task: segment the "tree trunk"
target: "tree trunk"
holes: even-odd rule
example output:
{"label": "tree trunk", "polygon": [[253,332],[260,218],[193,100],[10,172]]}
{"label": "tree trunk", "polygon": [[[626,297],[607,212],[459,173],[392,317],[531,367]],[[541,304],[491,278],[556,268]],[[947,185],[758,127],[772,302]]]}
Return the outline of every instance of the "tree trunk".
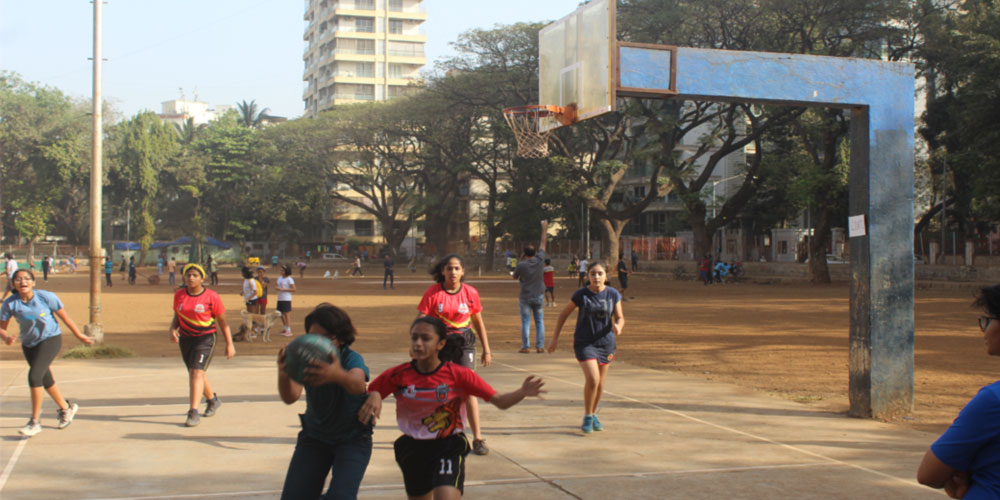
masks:
{"label": "tree trunk", "polygon": [[627,221],[612,220],[602,216],[598,221],[599,229],[601,234],[602,246],[601,258],[608,267],[608,274],[611,274],[611,269],[617,263],[620,250],[620,237]]}
{"label": "tree trunk", "polygon": [[712,234],[707,225],[705,219],[705,211],[704,207],[699,205],[691,210],[689,216],[689,223],[691,226],[693,234],[693,256],[696,261],[701,259],[706,255],[710,255],[713,253],[712,244]]}
{"label": "tree trunk", "polygon": [[830,208],[822,208],[819,212],[819,216],[816,224],[813,228],[813,234],[809,238],[809,258],[808,269],[810,281],[815,284],[830,284],[831,280],[828,267],[826,260],[827,249],[830,237]]}

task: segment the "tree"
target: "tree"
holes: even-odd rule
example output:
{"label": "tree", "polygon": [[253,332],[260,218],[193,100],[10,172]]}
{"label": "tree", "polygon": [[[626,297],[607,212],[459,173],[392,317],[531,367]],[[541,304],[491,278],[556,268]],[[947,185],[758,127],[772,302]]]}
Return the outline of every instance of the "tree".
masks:
{"label": "tree", "polygon": [[51,209],[47,204],[42,203],[32,205],[20,211],[17,216],[15,224],[20,234],[29,241],[28,262],[34,262],[34,246],[38,239],[47,234],[51,227]]}
{"label": "tree", "polygon": [[248,128],[252,128],[256,129],[260,128],[267,115],[269,108],[260,109],[253,99],[248,103],[245,99],[236,105],[239,115],[239,120],[242,125]]}
{"label": "tree", "polygon": [[204,131],[202,138],[197,143],[197,150],[206,157],[204,171],[206,187],[202,195],[201,201],[207,214],[207,224],[211,231],[221,239],[235,239],[240,242],[242,251],[256,224],[259,202],[252,196],[263,171],[254,156],[258,138],[256,130],[243,126],[234,112],[227,112]]}

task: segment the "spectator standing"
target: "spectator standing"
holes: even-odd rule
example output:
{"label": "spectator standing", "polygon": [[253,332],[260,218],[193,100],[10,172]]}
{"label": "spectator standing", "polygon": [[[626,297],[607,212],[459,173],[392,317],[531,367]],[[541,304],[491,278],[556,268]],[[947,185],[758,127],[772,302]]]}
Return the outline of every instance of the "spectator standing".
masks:
{"label": "spectator standing", "polygon": [[578,271],[578,287],[582,287],[585,286],[587,275],[588,259],[584,256],[579,259],[577,267]]}
{"label": "spectator standing", "polygon": [[43,281],[47,281],[47,277],[51,270],[51,263],[47,254],[42,260],[41,265],[43,273]]}
{"label": "spectator standing", "polygon": [[129,285],[135,285],[136,283],[137,269],[134,260],[134,256],[129,257],[128,274],[128,281]]}
{"label": "spectator standing", "polygon": [[165,259],[163,254],[160,254],[157,258],[157,276],[159,276],[163,274],[164,267],[165,263]]}
{"label": "spectator standing", "polygon": [[[112,259],[110,255],[105,257],[104,268],[104,272],[107,286],[111,287],[113,284],[111,277],[113,270],[113,263]],[[45,261],[43,261],[43,270],[45,267]]]}
{"label": "spectator standing", "polygon": [[638,269],[639,256],[637,252],[633,249],[631,252],[631,271],[635,273]]}
{"label": "spectator standing", "polygon": [[279,263],[279,257],[276,255],[272,255],[271,262],[271,267],[273,268],[277,268]]}
{"label": "spectator standing", "polygon": [[544,219],[541,223],[541,236],[539,246],[537,250],[530,244],[524,247],[522,255],[515,268],[512,277],[520,281],[519,305],[521,320],[521,353],[529,352],[530,323],[533,316],[536,330],[536,351],[540,353],[545,352],[545,339],[544,314],[545,296],[544,271],[546,255],[545,251],[547,236],[548,221]]}
{"label": "spectator standing", "polygon": [[216,260],[209,254],[207,264],[210,277],[210,285],[219,285],[218,274],[218,265]]}
{"label": "spectator standing", "polygon": [[175,257],[171,257],[170,261],[167,264],[168,277],[168,281],[171,286],[176,286],[176,266],[177,266]]}
{"label": "spectator standing", "polygon": [[629,269],[625,262],[623,254],[619,256],[619,260],[617,266],[617,272],[619,281],[621,286],[620,293],[622,296],[622,301],[627,301],[626,292],[628,285]]}
{"label": "spectator standing", "polygon": [[384,265],[384,270],[383,289],[386,289],[386,281],[388,280],[390,285],[389,285],[391,289],[394,289],[394,261],[391,255],[387,253],[385,254],[383,263]]}
{"label": "spectator standing", "polygon": [[5,265],[5,272],[7,280],[3,296],[0,300],[6,299],[7,295],[12,293],[14,291],[13,286],[13,279],[14,275],[18,269],[18,265],[12,253],[5,253],[6,258]]}

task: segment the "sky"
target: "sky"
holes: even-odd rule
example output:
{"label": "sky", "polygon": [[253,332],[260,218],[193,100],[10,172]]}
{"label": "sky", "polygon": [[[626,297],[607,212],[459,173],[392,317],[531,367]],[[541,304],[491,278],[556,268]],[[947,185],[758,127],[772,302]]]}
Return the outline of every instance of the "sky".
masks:
{"label": "sky", "polygon": [[[110,0],[103,4],[103,97],[116,109],[120,117],[129,117],[143,110],[160,111],[160,102],[182,98],[202,100],[214,106],[253,100],[274,115],[295,118],[302,114],[304,31],[304,0]],[[93,6],[89,0],[0,0],[0,70],[17,72],[24,80],[55,87],[74,97],[89,99],[92,94]],[[423,0],[429,18],[424,24],[429,67],[438,59],[454,54],[449,44],[467,30],[521,22],[552,21],[571,13],[581,0]]]}

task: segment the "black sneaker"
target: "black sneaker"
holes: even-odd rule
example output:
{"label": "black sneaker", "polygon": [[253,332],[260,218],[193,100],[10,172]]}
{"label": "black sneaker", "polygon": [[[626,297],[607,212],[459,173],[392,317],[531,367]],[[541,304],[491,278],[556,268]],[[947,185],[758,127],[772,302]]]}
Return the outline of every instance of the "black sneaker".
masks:
{"label": "black sneaker", "polygon": [[213,398],[207,401],[207,405],[205,410],[203,414],[204,417],[209,417],[213,416],[221,405],[221,401],[218,399],[217,394],[213,394]]}
{"label": "black sneaker", "polygon": [[488,454],[489,450],[485,443],[485,439],[473,439],[473,453],[477,455],[483,456]]}
{"label": "black sneaker", "polygon": [[187,418],[185,422],[185,427],[192,427],[197,426],[200,422],[200,416],[197,409],[190,409],[187,414]]}

